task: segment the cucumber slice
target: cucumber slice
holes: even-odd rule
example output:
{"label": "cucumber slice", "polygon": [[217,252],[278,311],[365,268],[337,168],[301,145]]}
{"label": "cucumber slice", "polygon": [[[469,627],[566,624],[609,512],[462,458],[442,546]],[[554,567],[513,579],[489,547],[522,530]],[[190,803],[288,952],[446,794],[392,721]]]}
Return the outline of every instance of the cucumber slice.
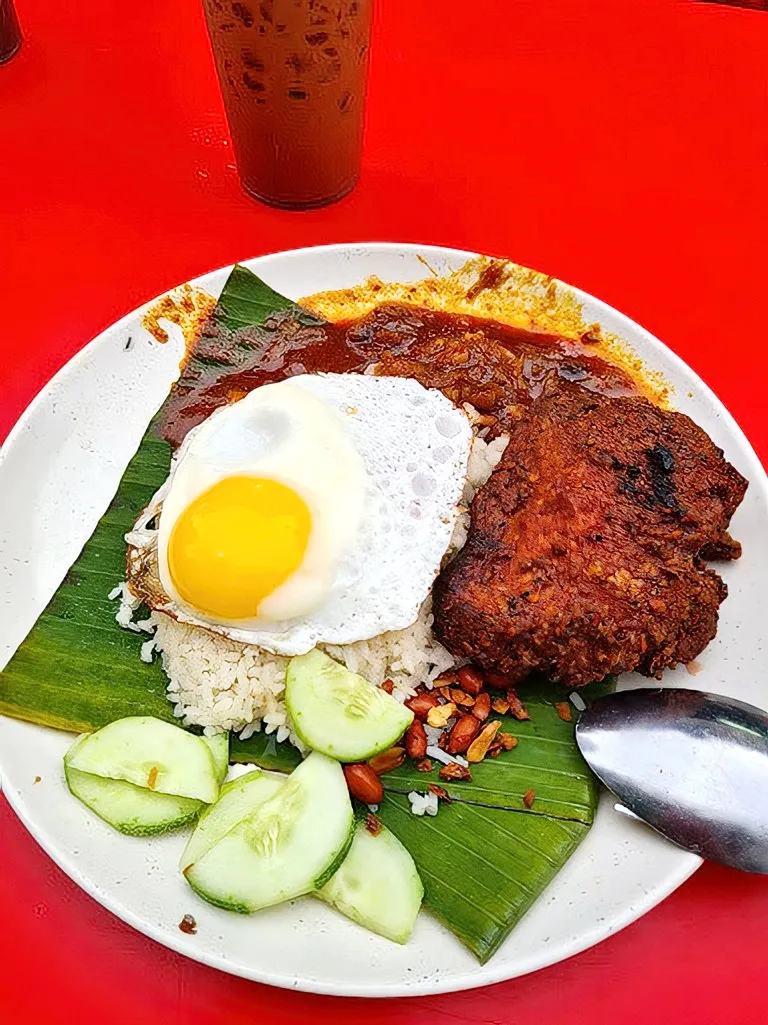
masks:
{"label": "cucumber slice", "polygon": [[114,722],[87,736],[70,751],[69,767],[94,775],[126,781],[156,792],[197,799],[210,804],[218,797],[219,785],[213,754],[203,739],[164,721],[151,717],[128,717]]}
{"label": "cucumber slice", "polygon": [[71,793],[103,820],[122,833],[137,837],[158,835],[181,827],[194,820],[203,806],[198,800],[149,791],[126,781],[110,779],[83,772],[70,766],[65,762],[65,777]]}
{"label": "cucumber slice", "polygon": [[247,913],[282,902],[319,888],[341,864],[354,834],[354,817],[342,769],[338,763],[320,754],[312,753],[289,776],[274,795],[259,805],[253,813],[233,828],[198,861],[188,868],[185,875],[192,888],[208,902],[225,909]]}
{"label": "cucumber slice", "polygon": [[182,872],[198,861],[235,826],[252,813],[259,804],[273,796],[285,781],[285,777],[270,776],[258,769],[223,785],[217,802],[205,809],[182,855],[179,867]]}
{"label": "cucumber slice", "polygon": [[375,837],[366,829],[364,823],[358,823],[349,853],[340,868],[316,895],[361,926],[401,944],[405,943],[410,936],[423,899],[424,889],[411,855],[395,836],[384,825]]}
{"label": "cucumber slice", "polygon": [[395,699],[317,649],[291,659],[287,672],[285,696],[286,705],[297,733],[305,744],[314,750],[345,762],[363,761],[392,746],[402,735],[413,720],[413,713]]}
{"label": "cucumber slice", "polygon": [[229,733],[220,733],[213,736],[205,736],[201,737],[208,747],[212,755],[218,781],[220,785],[224,783],[229,767]]}

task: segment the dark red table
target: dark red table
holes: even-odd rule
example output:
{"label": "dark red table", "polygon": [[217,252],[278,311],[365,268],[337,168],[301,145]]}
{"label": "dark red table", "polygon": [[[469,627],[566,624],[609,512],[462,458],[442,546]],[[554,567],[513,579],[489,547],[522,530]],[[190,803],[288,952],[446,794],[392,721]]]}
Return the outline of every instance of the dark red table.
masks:
{"label": "dark red table", "polygon": [[[583,287],[641,322],[683,356],[718,392],[768,462],[766,331],[768,266],[768,13],[674,0],[380,0],[374,41],[364,171],[357,191],[337,206],[305,215],[273,211],[244,198],[238,187],[199,5],[195,0],[78,1],[16,0],[27,39],[20,55],[0,72],[0,438],[50,376],[95,334],[141,302],[204,270],[269,251],[327,242],[382,239],[436,243],[505,255]],[[427,999],[367,1003],[286,993],[215,973],[164,950],[109,916],[59,872],[0,802],[0,1020],[89,1025],[207,1025],[214,1022],[443,1023],[598,1025],[765,1023],[768,882],[708,866],[643,921],[575,959],[527,978],[472,993]]]}

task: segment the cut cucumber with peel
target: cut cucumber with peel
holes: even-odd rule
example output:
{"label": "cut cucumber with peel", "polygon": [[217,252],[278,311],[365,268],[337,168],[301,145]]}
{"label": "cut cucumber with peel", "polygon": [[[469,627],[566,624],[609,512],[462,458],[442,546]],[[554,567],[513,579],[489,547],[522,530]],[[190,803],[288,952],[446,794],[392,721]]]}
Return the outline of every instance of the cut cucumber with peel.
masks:
{"label": "cut cucumber with peel", "polygon": [[421,906],[424,890],[413,859],[407,850],[394,835],[383,825],[375,836],[367,830],[364,823],[359,823],[348,855],[338,870],[316,895],[324,901],[361,926],[401,944],[408,940]]}
{"label": "cut cucumber with peel", "polygon": [[116,721],[87,736],[71,750],[68,763],[71,768],[97,776],[126,781],[154,792],[195,799],[211,804],[216,800],[219,790],[218,768],[210,747],[202,738],[164,721],[151,717],[130,717]]}
{"label": "cut cucumber with peel", "polygon": [[354,835],[354,817],[345,779],[339,763],[319,753],[311,753],[282,784],[275,794],[259,805],[256,810],[222,837],[206,854],[187,869],[185,876],[195,891],[208,902],[225,909],[247,913],[320,889],[342,863]]}
{"label": "cut cucumber with peel", "polygon": [[287,669],[285,699],[287,708],[297,733],[303,742],[312,749],[344,762],[363,761],[391,747],[402,735],[413,720],[413,713],[387,693],[332,659],[317,648],[306,654],[292,658]]}
{"label": "cut cucumber with peel", "polygon": [[234,827],[254,812],[259,805],[274,795],[286,780],[285,776],[280,777],[267,775],[259,768],[223,785],[217,802],[205,809],[181,857],[179,868],[183,872],[200,859]]}
{"label": "cut cucumber with peel", "polygon": [[220,785],[224,783],[229,767],[229,733],[220,733],[212,736],[202,736],[203,740],[210,750],[213,759],[218,781]]}
{"label": "cut cucumber with peel", "polygon": [[203,806],[198,800],[153,792],[125,781],[106,778],[86,773],[72,767],[65,756],[65,778],[71,793],[97,815],[120,832],[130,836],[153,836],[179,828],[194,820]]}

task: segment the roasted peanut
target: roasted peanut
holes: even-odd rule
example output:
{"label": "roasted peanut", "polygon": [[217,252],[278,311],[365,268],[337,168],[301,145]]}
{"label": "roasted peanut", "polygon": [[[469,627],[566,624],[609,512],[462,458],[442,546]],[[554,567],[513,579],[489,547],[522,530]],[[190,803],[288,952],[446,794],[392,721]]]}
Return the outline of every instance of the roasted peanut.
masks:
{"label": "roasted peanut", "polygon": [[406,732],[405,737],[405,745],[407,753],[411,758],[418,759],[424,758],[426,754],[427,744],[427,739],[423,724],[416,718]]}
{"label": "roasted peanut", "polygon": [[391,695],[394,689],[394,682],[390,679],[386,679],[381,685],[381,689],[387,693]]}
{"label": "roasted peanut", "polygon": [[366,804],[379,804],[383,798],[384,792],[380,779],[369,765],[364,763],[344,764],[343,771],[350,794],[357,799]]}
{"label": "roasted peanut", "polygon": [[448,722],[457,712],[456,706],[451,701],[441,705],[439,704],[432,707],[427,714],[427,723],[434,728],[442,728],[446,726]]}
{"label": "roasted peanut", "polygon": [[429,711],[439,703],[439,698],[437,693],[420,693],[406,700],[405,706],[413,712],[417,719],[422,721],[426,720]]}
{"label": "roasted peanut", "polygon": [[507,689],[506,699],[510,706],[509,710],[513,717],[519,720],[529,720],[530,716],[525,707],[520,700],[514,688]]}
{"label": "roasted peanut", "polygon": [[530,809],[534,802],[536,797],[536,793],[534,789],[529,789],[523,796],[522,800],[526,808]]}
{"label": "roasted peanut", "polygon": [[474,704],[476,699],[462,690],[454,687],[455,688],[448,688],[447,700],[452,700],[457,706],[465,708],[471,708]]}
{"label": "roasted peanut", "polygon": [[447,791],[442,787],[436,784],[429,784],[428,791],[433,794],[441,800],[447,803],[451,803],[451,799]]}
{"label": "roasted peanut", "polygon": [[466,781],[471,782],[471,773],[468,767],[455,763],[451,763],[442,767],[439,772],[439,777],[445,781]]}
{"label": "roasted peanut", "polygon": [[433,767],[432,761],[428,758],[424,758],[423,760],[419,761],[416,767],[418,772],[431,772]]}
{"label": "roasted peanut", "polygon": [[466,693],[476,696],[483,690],[484,684],[483,678],[479,671],[470,665],[459,668],[457,675],[459,685]]}
{"label": "roasted peanut", "polygon": [[501,744],[504,750],[511,750],[517,746],[518,742],[518,738],[506,733],[501,732],[497,735],[497,739]]}
{"label": "roasted peanut", "polygon": [[367,763],[370,767],[377,775],[381,775],[398,767],[404,763],[406,755],[405,749],[401,746],[395,746],[373,757]]}
{"label": "roasted peanut", "polygon": [[450,670],[443,673],[435,679],[434,684],[435,687],[448,686],[453,686],[457,684],[458,680],[457,672],[453,670]]}
{"label": "roasted peanut", "polygon": [[505,698],[497,697],[492,700],[491,705],[492,709],[498,714],[505,715],[509,710],[509,704]]}
{"label": "roasted peanut", "polygon": [[371,835],[376,836],[381,832],[382,825],[377,816],[370,812],[366,815],[365,824],[365,828]]}
{"label": "roasted peanut", "polygon": [[559,702],[555,703],[554,707],[560,719],[566,722],[570,722],[572,718],[570,706],[568,702]]}
{"label": "roasted peanut", "polygon": [[481,762],[485,757],[501,725],[500,721],[493,721],[486,724],[467,750],[466,757],[469,763],[474,763]]}
{"label": "roasted peanut", "polygon": [[476,699],[472,711],[472,715],[477,719],[482,722],[486,720],[490,714],[491,708],[491,700],[490,695],[486,692],[482,692]]}
{"label": "roasted peanut", "polygon": [[480,731],[480,721],[470,714],[463,714],[454,724],[449,734],[446,749],[451,754],[457,754],[464,753]]}

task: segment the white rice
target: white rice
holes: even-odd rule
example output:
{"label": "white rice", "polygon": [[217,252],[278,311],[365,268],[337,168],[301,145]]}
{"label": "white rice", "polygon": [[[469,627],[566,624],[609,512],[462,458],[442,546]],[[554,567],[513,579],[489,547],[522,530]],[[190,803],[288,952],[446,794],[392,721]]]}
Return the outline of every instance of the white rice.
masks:
{"label": "white rice", "polygon": [[466,759],[459,755],[452,755],[443,750],[436,745],[429,745],[426,749],[426,756],[430,758],[438,761],[445,765],[452,764],[458,764],[467,767],[469,764]]}
{"label": "white rice", "polygon": [[570,701],[578,711],[583,712],[587,707],[585,702],[583,698],[576,692],[572,692],[570,695]]}
{"label": "white rice", "polygon": [[151,663],[153,660],[153,653],[156,646],[156,642],[154,638],[150,638],[149,640],[142,644],[140,651],[140,656],[141,660],[147,663]]}
{"label": "white rice", "polygon": [[414,815],[421,816],[425,814],[435,817],[438,813],[438,797],[432,793],[423,794],[415,791],[407,793],[408,798],[411,805],[411,811]]}
{"label": "white rice", "polygon": [[142,627],[137,623],[133,623],[133,615],[141,603],[139,599],[132,595],[126,583],[121,582],[109,592],[108,599],[113,600],[120,598],[120,604],[115,617],[119,625],[124,628],[136,632],[141,632]]}
{"label": "white rice", "polygon": [[[116,618],[121,627],[153,634],[141,647],[141,660],[151,661],[155,650],[161,654],[163,667],[169,679],[167,694],[174,707],[174,715],[186,725],[198,725],[210,734],[225,730],[238,732],[243,739],[262,729],[280,742],[287,739],[301,747],[288,718],[283,697],[288,659],[268,652],[256,646],[240,643],[199,627],[181,623],[162,613],[153,613],[146,619],[134,623],[133,617],[140,603],[124,582],[110,592],[110,598],[121,598]],[[346,645],[323,645],[325,652],[377,686],[390,679],[394,685],[394,695],[403,702],[420,684],[430,686],[437,677],[456,664],[456,659],[434,638],[430,597],[425,601],[415,622],[405,630],[386,632],[373,638]],[[502,455],[508,439],[503,435],[488,444],[478,433],[472,443],[462,509],[449,547],[449,557],[465,544],[469,522],[468,506],[478,488],[486,482]]]}
{"label": "white rice", "polygon": [[428,723],[424,723],[424,727],[428,745],[431,746],[437,746],[440,738],[443,732],[442,728],[431,727]]}

